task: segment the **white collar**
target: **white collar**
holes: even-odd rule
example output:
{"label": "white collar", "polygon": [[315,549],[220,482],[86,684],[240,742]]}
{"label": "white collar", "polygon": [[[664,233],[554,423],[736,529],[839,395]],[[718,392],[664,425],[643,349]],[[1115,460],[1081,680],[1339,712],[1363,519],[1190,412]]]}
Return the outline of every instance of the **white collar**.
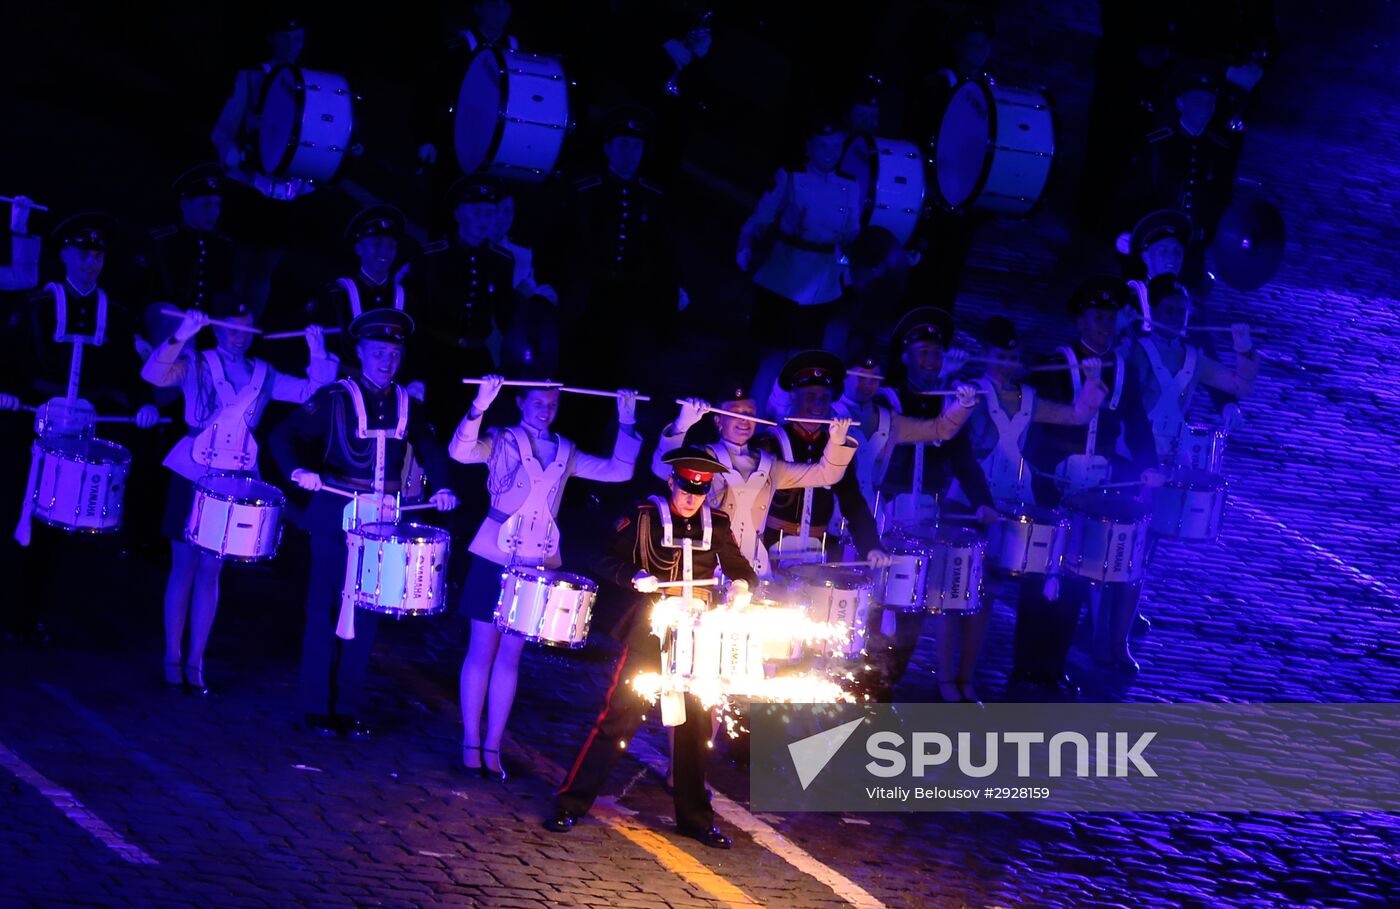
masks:
{"label": "white collar", "polygon": [[360,272],[363,278],[371,284],[377,287],[382,287],[388,284],[392,276],[392,273],[386,273],[386,277],[382,281],[374,279],[361,265]]}
{"label": "white collar", "polygon": [[98,283],[94,282],[92,286],[85,291],[81,289],[74,283],[70,277],[65,276],[65,283],[76,293],[81,297],[87,297],[94,293],[98,288]]}

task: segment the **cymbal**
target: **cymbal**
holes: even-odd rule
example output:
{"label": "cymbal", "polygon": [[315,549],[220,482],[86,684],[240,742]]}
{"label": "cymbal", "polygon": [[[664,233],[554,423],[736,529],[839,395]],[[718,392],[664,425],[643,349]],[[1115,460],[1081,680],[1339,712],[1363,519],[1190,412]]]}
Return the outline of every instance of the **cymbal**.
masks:
{"label": "cymbal", "polygon": [[1285,226],[1281,212],[1273,203],[1258,197],[1245,197],[1236,201],[1222,218],[1211,247],[1214,270],[1225,283],[1236,290],[1249,291],[1263,286],[1275,275],[1282,262],[1285,248]]}

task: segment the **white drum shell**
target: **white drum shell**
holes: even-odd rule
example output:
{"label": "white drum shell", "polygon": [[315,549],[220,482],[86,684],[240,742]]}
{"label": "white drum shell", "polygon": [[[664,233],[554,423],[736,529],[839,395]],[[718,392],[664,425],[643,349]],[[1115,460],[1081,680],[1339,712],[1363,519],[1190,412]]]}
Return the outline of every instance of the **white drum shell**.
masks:
{"label": "white drum shell", "polygon": [[502,571],[502,588],[494,616],[498,628],[547,645],[573,649],[582,648],[586,643],[598,586],[589,579],[565,572],[542,569],[515,567]]}
{"label": "white drum shell", "polygon": [[1184,424],[1176,442],[1176,463],[1179,467],[1196,469],[1215,474],[1221,473],[1227,438],[1225,431],[1197,424]]}
{"label": "white drum shell", "polygon": [[989,527],[986,562],[995,571],[1014,577],[1030,574],[1045,574],[1060,568],[1069,531],[1069,520],[1063,513],[1050,509],[1013,507],[1001,508],[1009,517]]}
{"label": "white drum shell", "polygon": [[478,53],[469,66],[460,89],[455,113],[454,134],[458,162],[465,174],[479,172],[533,182],[543,181],[555,168],[569,124],[568,82],[559,59],[501,48],[491,48]]}
{"label": "white drum shell", "polygon": [[344,594],[356,606],[370,611],[399,616],[436,614],[445,608],[445,577],[450,539],[448,533],[442,529],[411,523],[372,523],[347,532],[348,559]]}
{"label": "white drum shell", "polygon": [[926,611],[933,614],[970,614],[982,610],[983,576],[987,543],[976,532],[969,530],[943,530],[929,545],[928,584],[925,603]]}
{"label": "white drum shell", "polygon": [[923,212],[925,193],[925,161],[918,147],[912,142],[877,137],[872,140],[874,146],[873,165],[872,205],[867,224],[888,229],[902,245],[908,243]]}
{"label": "white drum shell", "polygon": [[40,443],[40,461],[32,500],[34,517],[52,526],[72,532],[98,533],[115,531],[121,527],[124,495],[131,457],[130,452],[122,446],[99,439],[57,439]]}
{"label": "white drum shell", "polygon": [[889,567],[881,569],[876,575],[874,593],[876,602],[883,607],[904,612],[923,611],[925,607],[928,572],[928,554],[924,546],[902,539],[892,539],[887,535],[883,542],[883,547],[893,561]]}
{"label": "white drum shell", "polygon": [[[1146,509],[1125,501],[1119,496],[1086,506],[1066,502],[1066,508],[1071,523],[1063,565],[1065,571],[1095,582],[1131,583],[1141,580],[1145,572],[1151,514]],[[1090,491],[1079,498],[1081,503],[1099,500],[1100,496]]]}
{"label": "white drum shell", "polygon": [[281,519],[286,497],[275,487],[247,477],[213,475],[195,483],[194,499],[184,538],[188,543],[221,559],[254,562],[274,558],[281,538]]}
{"label": "white drum shell", "polygon": [[857,659],[865,652],[869,633],[869,623],[874,603],[873,583],[868,573],[856,570],[813,565],[797,567],[792,573],[793,585],[797,597],[807,608],[807,616],[814,622],[842,625],[849,629],[849,636],[843,641],[825,645],[828,655],[846,659]]}
{"label": "white drum shell", "polygon": [[1006,215],[1026,215],[1039,202],[1048,181],[1055,148],[1055,123],[1047,96],[1035,88],[1004,85],[984,80],[966,80],[954,90],[936,135],[935,183],[945,203],[952,208],[968,208]]}
{"label": "white drum shell", "polygon": [[1218,535],[1223,518],[1227,495],[1227,482],[1217,475],[1201,470],[1181,469],[1165,484],[1154,491],[1151,529],[1162,536],[1183,540],[1204,541],[1215,539]]}

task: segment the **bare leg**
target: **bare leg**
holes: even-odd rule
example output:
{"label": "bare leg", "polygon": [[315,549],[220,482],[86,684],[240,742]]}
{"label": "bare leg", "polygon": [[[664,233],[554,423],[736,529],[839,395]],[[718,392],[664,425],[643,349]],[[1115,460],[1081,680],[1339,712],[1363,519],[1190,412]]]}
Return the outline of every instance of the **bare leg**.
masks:
{"label": "bare leg", "polygon": [[938,656],[937,681],[940,696],[945,702],[957,703],[963,700],[957,684],[958,672],[956,660],[957,646],[962,637],[962,629],[963,617],[953,613],[945,613],[937,616]]}
{"label": "bare leg", "polygon": [[501,637],[491,669],[488,695],[489,703],[486,720],[486,735],[483,745],[484,750],[496,754],[483,756],[483,761],[490,769],[499,771],[500,767],[499,753],[507,725],[517,688],[519,664],[525,640],[521,635],[505,634]]}
{"label": "bare leg", "polygon": [[195,551],[196,564],[191,603],[188,657],[185,661],[186,673],[190,684],[199,687],[204,687],[203,668],[203,659],[218,607],[219,581],[222,565],[220,560],[206,553]]}
{"label": "bare leg", "polygon": [[963,699],[976,703],[979,699],[972,682],[988,627],[990,615],[990,608],[986,608],[965,617],[962,630],[962,648],[957,679],[958,686]]}
{"label": "bare leg", "polygon": [[468,650],[460,674],[460,691],[464,729],[463,744],[463,760],[468,768],[480,767],[478,750],[481,746],[482,716],[493,662],[502,636],[493,623],[472,620]]}
{"label": "bare leg", "polygon": [[189,612],[199,554],[188,544],[172,540],[172,566],[166,589],[164,603],[166,645],[165,650],[165,674],[167,682],[178,685],[183,681],[182,668],[182,647],[187,617]]}

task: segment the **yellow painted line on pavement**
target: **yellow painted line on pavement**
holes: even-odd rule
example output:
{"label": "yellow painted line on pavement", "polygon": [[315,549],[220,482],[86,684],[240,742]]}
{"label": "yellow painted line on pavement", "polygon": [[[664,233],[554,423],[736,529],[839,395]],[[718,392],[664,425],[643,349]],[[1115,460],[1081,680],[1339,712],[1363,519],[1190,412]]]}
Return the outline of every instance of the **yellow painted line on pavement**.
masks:
{"label": "yellow painted line on pavement", "polygon": [[706,893],[727,907],[756,907],[761,906],[736,885],[704,865],[689,853],[679,848],[659,833],[626,818],[609,814],[600,818],[610,827],[650,854],[664,867]]}

